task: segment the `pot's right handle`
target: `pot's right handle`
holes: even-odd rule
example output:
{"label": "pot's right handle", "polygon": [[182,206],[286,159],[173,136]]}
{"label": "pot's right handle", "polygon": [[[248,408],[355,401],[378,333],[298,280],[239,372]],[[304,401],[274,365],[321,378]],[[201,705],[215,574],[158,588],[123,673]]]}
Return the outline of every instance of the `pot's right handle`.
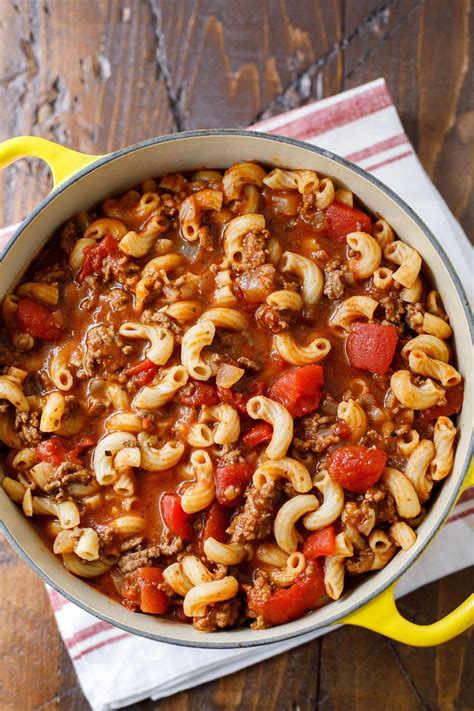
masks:
{"label": "pot's right handle", "polygon": [[101,158],[103,156],[84,154],[42,138],[33,136],[22,136],[9,139],[0,144],[0,170],[14,161],[24,157],[37,157],[45,161],[52,171],[54,188],[82,168]]}
{"label": "pot's right handle", "polygon": [[[422,647],[433,646],[443,643],[457,636],[474,624],[474,594],[472,594],[452,612],[442,619],[430,625],[418,625],[407,620],[402,616],[396,606],[394,595],[395,585],[393,585],[362,608],[344,619],[343,623],[364,627],[395,640],[409,645]],[[474,484],[474,464],[472,462],[460,493]]]}

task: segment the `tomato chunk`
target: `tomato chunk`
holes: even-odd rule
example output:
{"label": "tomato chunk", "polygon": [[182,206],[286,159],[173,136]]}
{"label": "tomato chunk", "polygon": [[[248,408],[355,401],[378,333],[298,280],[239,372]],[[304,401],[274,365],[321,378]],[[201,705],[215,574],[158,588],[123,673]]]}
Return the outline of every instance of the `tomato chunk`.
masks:
{"label": "tomato chunk", "polygon": [[344,241],[348,234],[355,231],[359,231],[370,232],[371,226],[371,218],[359,209],[353,208],[334,200],[325,211],[326,218],[329,226],[328,232],[328,236],[338,241]]}
{"label": "tomato chunk", "polygon": [[94,246],[84,250],[85,258],[82,268],[77,277],[78,283],[82,284],[86,277],[92,274],[98,274],[101,269],[103,260],[108,256],[115,254],[120,250],[117,242],[111,235],[106,235],[103,239]]}
{"label": "tomato chunk", "polygon": [[176,492],[166,492],[161,499],[161,513],[164,521],[168,528],[176,535],[188,540],[192,538],[192,517],[183,510],[180,497]]}
{"label": "tomato chunk", "polygon": [[219,403],[220,399],[216,387],[212,385],[198,381],[190,381],[194,386],[193,391],[189,394],[185,394],[181,393],[178,397],[178,401],[182,404],[189,406],[200,406],[204,405],[209,406]]}
{"label": "tomato chunk", "polygon": [[124,587],[124,597],[139,606],[142,612],[153,614],[163,614],[168,609],[168,598],[165,592],[159,589],[158,585],[163,582],[163,576],[161,568],[155,567],[142,567],[128,575]]}
{"label": "tomato chunk", "polygon": [[353,445],[340,447],[329,456],[329,472],[332,478],[343,488],[356,493],[364,493],[374,484],[378,481],[384,470],[387,458],[386,452],[376,448],[369,448],[362,446]]}
{"label": "tomato chunk", "polygon": [[53,436],[48,439],[41,442],[36,446],[36,453],[40,460],[58,467],[63,461],[70,461],[79,462],[79,456],[83,451],[95,445],[96,440],[88,435],[82,435],[73,438],[69,444],[73,445],[69,448],[63,440],[57,436]]}
{"label": "tomato chunk", "polygon": [[62,336],[64,329],[63,317],[60,310],[51,311],[45,306],[36,302],[31,299],[25,297],[19,299],[16,312],[17,326],[19,330],[28,333],[34,337],[46,340],[57,340]]}
{"label": "tomato chunk", "polygon": [[46,462],[54,466],[58,466],[66,459],[67,449],[62,441],[58,436],[54,436],[41,442],[36,447],[36,453],[40,460]]}
{"label": "tomato chunk", "polygon": [[255,447],[262,443],[270,441],[273,434],[273,427],[269,423],[263,422],[255,425],[243,435],[242,440],[245,445],[249,447]]}
{"label": "tomato chunk", "polygon": [[207,511],[205,516],[204,525],[200,534],[199,547],[200,552],[202,555],[204,542],[207,538],[211,537],[221,542],[225,542],[226,536],[226,530],[228,526],[230,513],[229,510],[223,507],[216,501],[215,501]]}
{"label": "tomato chunk", "polygon": [[216,487],[216,497],[218,502],[223,506],[235,506],[242,495],[246,485],[249,483],[255,468],[250,463],[245,463],[222,464],[218,464],[214,474]]}
{"label": "tomato chunk", "polygon": [[322,398],[322,388],[324,384],[324,375],[323,368],[318,365],[310,365],[291,369],[282,374],[271,386],[268,393],[268,397],[278,402],[284,406],[293,417],[299,417],[317,410]]}
{"label": "tomato chunk", "polygon": [[352,324],[351,330],[346,342],[346,350],[350,363],[353,367],[363,369],[373,373],[384,374],[388,371],[394,355],[398,339],[398,335],[395,326],[356,322]]}
{"label": "tomato chunk", "polygon": [[304,574],[299,576],[293,585],[288,588],[274,592],[268,601],[260,601],[252,589],[248,596],[248,607],[256,613],[263,616],[266,622],[272,625],[279,625],[301,617],[306,611],[310,610],[325,593],[323,565],[316,559],[313,563],[313,573],[310,577]]}
{"label": "tomato chunk", "polygon": [[334,524],[314,532],[308,536],[303,545],[303,553],[307,559],[313,560],[321,556],[328,556],[333,554],[336,546],[336,532]]}
{"label": "tomato chunk", "polygon": [[140,386],[146,385],[152,381],[159,369],[159,367],[146,358],[136,365],[128,368],[124,371],[125,375],[130,376],[135,383]]}

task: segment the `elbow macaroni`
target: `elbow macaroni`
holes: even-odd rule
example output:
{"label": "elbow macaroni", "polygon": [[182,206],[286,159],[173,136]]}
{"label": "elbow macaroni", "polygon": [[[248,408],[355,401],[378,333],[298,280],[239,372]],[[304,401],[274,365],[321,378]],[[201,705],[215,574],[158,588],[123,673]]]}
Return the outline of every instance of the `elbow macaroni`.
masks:
{"label": "elbow macaroni", "polygon": [[260,419],[270,424],[273,428],[272,437],[265,451],[266,456],[274,460],[282,459],[286,454],[289,446],[293,438],[293,418],[283,405],[263,396],[257,396],[250,399],[247,404],[247,413],[254,419]]}
{"label": "elbow macaroni", "polygon": [[305,345],[298,344],[290,333],[285,332],[274,336],[273,339],[274,347],[285,361],[293,365],[306,365],[318,363],[327,356],[331,348],[330,342],[325,338],[316,336],[309,344]]}
{"label": "elbow macaroni", "polygon": [[308,258],[293,252],[285,251],[280,259],[280,268],[283,273],[290,273],[299,277],[302,283],[302,298],[305,303],[311,305],[318,303],[322,296],[324,284],[324,279],[322,271],[314,262]]}

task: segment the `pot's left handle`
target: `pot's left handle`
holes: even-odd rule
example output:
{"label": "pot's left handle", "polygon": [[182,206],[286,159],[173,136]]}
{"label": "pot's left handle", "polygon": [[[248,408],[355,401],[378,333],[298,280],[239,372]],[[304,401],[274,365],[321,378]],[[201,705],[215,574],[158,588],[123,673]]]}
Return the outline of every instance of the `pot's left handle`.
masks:
{"label": "pot's left handle", "polygon": [[61,183],[79,170],[98,160],[103,156],[83,154],[43,138],[32,136],[22,136],[9,139],[0,144],[0,170],[16,160],[25,157],[37,157],[45,161],[51,169],[55,188]]}
{"label": "pot's left handle", "polygon": [[[471,595],[453,611],[442,619],[432,624],[426,625],[419,625],[406,620],[400,613],[396,605],[394,597],[395,585],[392,585],[380,595],[359,610],[343,619],[343,623],[364,627],[395,640],[409,645],[422,647],[433,646],[443,643],[457,636],[474,625],[474,594]],[[474,463],[472,462],[461,490],[460,494],[467,488],[474,486]]]}

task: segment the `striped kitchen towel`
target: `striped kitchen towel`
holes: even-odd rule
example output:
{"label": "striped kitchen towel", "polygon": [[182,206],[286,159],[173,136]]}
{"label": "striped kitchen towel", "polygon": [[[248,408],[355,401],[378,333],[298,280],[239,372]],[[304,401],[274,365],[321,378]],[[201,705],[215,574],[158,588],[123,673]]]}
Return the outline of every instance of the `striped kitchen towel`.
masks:
{"label": "striped kitchen towel", "polygon": [[[261,122],[254,129],[297,138],[330,150],[351,160],[375,175],[402,197],[429,226],[449,255],[465,285],[470,285],[469,267],[472,263],[472,251],[465,235],[425,173],[404,131],[383,78],[360,87]],[[119,708],[146,698],[158,699],[228,674],[309,641],[333,629],[326,628],[291,640],[253,649],[233,650],[213,650],[176,647],[131,635],[94,618],[69,602],[56,592],[48,589],[58,626],[74,665],[84,692],[95,711]],[[423,555],[402,578],[397,588],[397,594],[402,595],[432,581],[466,567],[474,562],[470,544],[474,519],[474,487],[464,493],[441,532]],[[0,252],[12,233],[12,228],[0,231]]]}

